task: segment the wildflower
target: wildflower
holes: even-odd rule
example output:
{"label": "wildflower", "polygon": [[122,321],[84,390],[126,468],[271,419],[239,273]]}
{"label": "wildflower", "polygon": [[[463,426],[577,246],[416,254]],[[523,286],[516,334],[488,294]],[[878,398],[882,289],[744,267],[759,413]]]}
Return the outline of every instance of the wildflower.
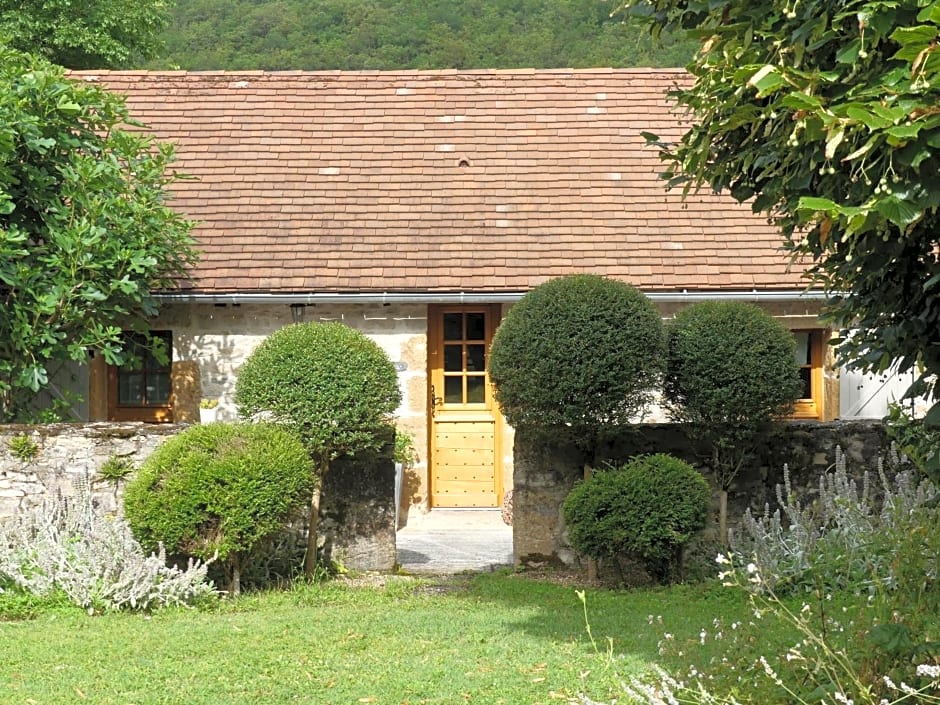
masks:
{"label": "wildflower", "polygon": [[730,559],[723,554],[719,553],[716,558],[716,562],[720,565],[730,565],[731,562]]}
{"label": "wildflower", "polygon": [[885,684],[889,689],[894,690],[898,690],[898,688],[894,682],[893,682],[889,676],[886,675],[882,677]]}
{"label": "wildflower", "polygon": [[699,639],[700,637],[700,642],[703,646],[705,644],[707,635],[706,631],[704,629],[700,631]]}
{"label": "wildflower", "polygon": [[902,681],[900,685],[901,691],[908,695],[916,695],[917,691],[906,683]]}
{"label": "wildflower", "polygon": [[916,674],[919,676],[924,676],[932,678],[940,678],[940,665],[926,664],[917,665]]}
{"label": "wildflower", "polygon": [[854,701],[843,694],[843,693],[836,691],[833,695],[834,699],[844,705],[854,705]]}
{"label": "wildflower", "polygon": [[773,669],[769,664],[764,656],[761,656],[759,660],[763,668],[766,675],[773,680],[776,685],[780,686],[784,685],[782,681]]}
{"label": "wildflower", "polygon": [[746,570],[749,575],[751,575],[757,572],[757,567],[754,563],[750,563],[746,566]]}

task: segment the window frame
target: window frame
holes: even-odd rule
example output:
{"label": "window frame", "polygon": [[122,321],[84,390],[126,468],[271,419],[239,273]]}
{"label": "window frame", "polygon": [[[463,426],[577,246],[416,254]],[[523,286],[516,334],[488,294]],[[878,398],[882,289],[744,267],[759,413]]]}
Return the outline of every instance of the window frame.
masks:
{"label": "window frame", "polygon": [[[126,368],[114,365],[108,365],[107,400],[107,416],[109,421],[139,421],[153,423],[168,423],[173,421],[173,338],[171,330],[151,330],[149,336],[162,338],[166,345],[169,358],[165,367],[149,368],[145,367]],[[153,404],[121,404],[119,400],[120,379],[122,374],[139,373],[144,372],[144,389],[146,389],[146,374],[166,374],[170,390],[169,397],[165,403]],[[125,332],[125,340],[133,334]]]}

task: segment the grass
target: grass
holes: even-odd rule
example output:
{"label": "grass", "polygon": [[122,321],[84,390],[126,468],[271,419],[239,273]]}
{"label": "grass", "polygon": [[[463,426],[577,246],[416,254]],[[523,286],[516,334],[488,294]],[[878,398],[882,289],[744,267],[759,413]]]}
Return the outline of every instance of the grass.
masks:
{"label": "grass", "polygon": [[174,610],[147,615],[119,613],[93,617],[71,609],[42,610],[34,620],[0,623],[0,703],[31,705],[55,705],[86,702],[104,705],[295,703],[481,703],[565,703],[584,691],[600,701],[612,691],[619,676],[633,674],[662,659],[659,650],[664,631],[673,634],[672,644],[697,643],[701,629],[715,620],[743,619],[748,608],[739,594],[705,586],[626,592],[587,590],[586,601],[596,648],[586,632],[583,607],[573,588],[508,573],[461,576],[444,584],[399,577],[380,587],[355,587],[336,582],[247,596],[206,611]]}

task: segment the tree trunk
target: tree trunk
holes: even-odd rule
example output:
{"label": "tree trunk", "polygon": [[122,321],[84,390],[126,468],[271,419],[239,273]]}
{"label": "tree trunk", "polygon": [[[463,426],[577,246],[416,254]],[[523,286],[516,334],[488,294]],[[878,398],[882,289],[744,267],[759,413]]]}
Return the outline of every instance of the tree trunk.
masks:
{"label": "tree trunk", "polygon": [[719,492],[719,538],[723,547],[727,548],[729,544],[728,535],[728,519],[727,512],[728,494],[727,490],[721,489]]}
{"label": "tree trunk", "polygon": [[238,596],[240,593],[240,565],[241,559],[240,555],[236,553],[231,557],[231,565],[232,569],[231,576],[230,593],[234,596]]}
{"label": "tree trunk", "polygon": [[[587,568],[587,579],[590,581],[596,581],[598,576],[598,565],[596,559],[588,557]],[[591,464],[585,462],[583,470],[583,476],[585,481],[589,480],[592,477],[593,471]],[[623,580],[623,572],[620,568],[619,561],[618,559],[618,570],[620,570],[621,579]]]}
{"label": "tree trunk", "polygon": [[309,523],[305,564],[305,577],[309,580],[313,579],[317,568],[318,560],[317,554],[318,542],[318,528],[321,499],[321,491],[329,465],[329,459],[322,459],[318,461],[316,484],[311,495],[309,509]]}

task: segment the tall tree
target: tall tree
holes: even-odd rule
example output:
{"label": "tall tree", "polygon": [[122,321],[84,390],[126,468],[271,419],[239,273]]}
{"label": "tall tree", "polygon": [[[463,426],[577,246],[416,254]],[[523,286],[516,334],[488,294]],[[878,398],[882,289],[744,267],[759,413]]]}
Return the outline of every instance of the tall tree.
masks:
{"label": "tall tree", "polygon": [[0,421],[11,421],[23,412],[37,392],[48,384],[49,368],[59,360],[85,361],[89,351],[101,352],[109,363],[123,363],[122,327],[146,331],[147,319],[158,310],[152,291],[175,287],[195,260],[190,222],[167,206],[167,186],[177,177],[168,170],[174,154],[171,145],[159,143],[130,121],[123,99],[93,84],[69,81],[61,68],[10,50],[0,50]]}
{"label": "tall tree", "polygon": [[[701,40],[701,49],[688,68],[695,79],[691,86],[673,93],[677,102],[691,112],[693,126],[677,144],[662,144],[671,185],[692,189],[705,185],[730,194],[776,221],[795,255],[811,259],[815,280],[832,294],[827,312],[833,322],[844,328],[840,351],[864,371],[883,372],[897,360],[902,371],[915,368],[923,372],[911,392],[938,395],[937,376],[940,370],[940,181],[935,177],[940,170],[940,4],[923,0],[799,0],[691,2],[684,0],[629,0],[632,11],[647,15],[654,33],[670,30],[690,30]],[[940,403],[927,414],[927,424],[940,424]]]}
{"label": "tall tree", "polygon": [[0,39],[11,47],[25,52],[36,53],[55,63],[74,69],[128,67],[133,60],[142,60],[154,57],[162,45],[161,34],[168,24],[171,6],[166,0],[80,0],[0,0]]}

